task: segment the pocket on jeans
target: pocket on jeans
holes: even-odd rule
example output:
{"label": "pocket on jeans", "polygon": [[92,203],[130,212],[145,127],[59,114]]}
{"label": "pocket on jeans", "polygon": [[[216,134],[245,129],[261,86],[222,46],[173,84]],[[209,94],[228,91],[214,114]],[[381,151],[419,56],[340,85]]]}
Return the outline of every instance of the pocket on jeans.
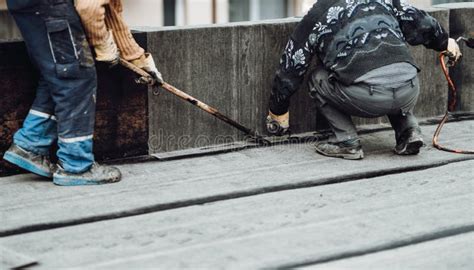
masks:
{"label": "pocket on jeans", "polygon": [[74,39],[68,21],[64,19],[56,19],[47,21],[45,22],[51,51],[56,67],[56,73],[59,78],[74,78],[80,76],[80,71],[77,51],[74,43]]}
{"label": "pocket on jeans", "polygon": [[76,49],[74,44],[74,40],[72,34],[68,21],[63,19],[59,19],[55,20],[46,21],[46,26],[51,50],[55,63],[62,64],[66,64],[71,63],[77,61],[78,57]]}

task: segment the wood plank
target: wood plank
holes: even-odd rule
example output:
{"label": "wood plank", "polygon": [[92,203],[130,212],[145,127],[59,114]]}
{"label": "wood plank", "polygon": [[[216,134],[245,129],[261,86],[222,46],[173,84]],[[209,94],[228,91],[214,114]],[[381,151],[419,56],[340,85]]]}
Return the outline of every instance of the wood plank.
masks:
{"label": "wood plank", "polygon": [[382,269],[393,270],[398,269],[402,270],[411,269],[418,269],[443,270],[447,269],[468,270],[472,269],[474,264],[474,233],[467,233],[460,235],[422,243],[381,252],[334,262],[304,267],[301,269],[310,270],[353,269],[362,269],[366,270],[373,269]]}
{"label": "wood plank", "polygon": [[[361,161],[350,161],[323,157],[315,153],[312,145],[307,144],[291,145],[283,145],[267,148],[252,149],[220,155],[183,160],[126,165],[120,166],[124,176],[122,182],[112,185],[62,188],[56,187],[49,182],[30,175],[1,178],[0,201],[0,211],[2,219],[0,226],[0,236],[44,228],[118,217],[118,216],[138,214],[231,198],[340,181],[354,180],[402,171],[430,167],[473,158],[472,156],[458,155],[444,152],[428,147],[418,156],[397,156],[390,151],[393,146],[393,132],[387,131],[362,136],[367,158]],[[454,142],[460,147],[472,147],[472,130],[474,130],[474,120],[447,124],[442,137]],[[433,134],[434,126],[423,127],[424,134]],[[430,138],[426,136],[425,141],[429,142]],[[472,176],[473,169],[469,168]]]}
{"label": "wood plank", "polygon": [[162,269],[195,268],[215,269],[220,268],[230,269],[271,268],[345,257],[349,255],[388,249],[474,230],[474,180],[470,170],[474,165],[474,161],[464,161],[437,168],[330,185],[278,192],[182,208],[150,214],[1,238],[0,244],[33,256],[47,269],[69,267],[88,268],[135,269],[147,267],[158,267]]}

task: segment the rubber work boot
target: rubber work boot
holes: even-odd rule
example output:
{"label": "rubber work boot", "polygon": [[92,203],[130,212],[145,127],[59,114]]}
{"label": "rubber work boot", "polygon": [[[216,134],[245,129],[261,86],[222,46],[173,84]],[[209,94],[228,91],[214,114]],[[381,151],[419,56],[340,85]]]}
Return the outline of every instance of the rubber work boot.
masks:
{"label": "rubber work boot", "polygon": [[53,174],[52,175],[52,170],[51,163],[48,156],[37,154],[26,150],[22,148],[15,144],[13,144],[5,153],[3,159],[21,168],[30,172],[44,177],[51,178]]}
{"label": "rubber work boot", "polygon": [[53,176],[53,180],[54,184],[62,186],[70,186],[93,185],[97,185],[113,183],[121,181],[121,173],[118,168],[107,166],[101,165],[94,163],[91,168],[87,171],[82,173],[75,174],[66,172],[59,163],[57,166],[57,169]]}
{"label": "rubber work boot", "polygon": [[394,150],[395,153],[399,155],[415,155],[419,153],[420,152],[420,148],[424,145],[424,143],[419,131],[413,129],[409,129],[401,135]]}
{"label": "rubber work boot", "polygon": [[94,48],[96,55],[96,60],[100,62],[104,62],[109,64],[113,66],[119,63],[119,59],[120,55],[118,48],[114,40],[113,35],[110,31],[109,31],[106,39],[104,43],[99,45],[96,45]]}
{"label": "rubber work boot", "polygon": [[316,148],[316,152],[329,157],[334,157],[347,159],[352,160],[358,160],[363,158],[364,154],[359,139],[353,139],[345,141],[336,143],[331,142],[323,143],[319,143],[315,146]]}

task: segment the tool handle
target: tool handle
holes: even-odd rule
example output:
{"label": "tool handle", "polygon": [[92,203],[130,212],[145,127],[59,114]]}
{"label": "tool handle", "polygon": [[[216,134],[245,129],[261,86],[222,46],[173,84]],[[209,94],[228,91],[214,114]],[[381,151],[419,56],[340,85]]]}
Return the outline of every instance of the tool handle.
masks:
{"label": "tool handle", "polygon": [[165,82],[164,81],[161,85],[157,85],[156,81],[145,71],[137,67],[124,59],[120,59],[120,64],[136,73],[142,77],[136,82],[148,84],[155,87],[159,87],[166,90],[182,99],[187,101],[195,106],[219,119],[243,132],[247,135],[254,137],[258,141],[265,141],[265,139],[255,131],[251,129],[246,127],[222,114],[216,109],[197,99],[173,86]]}
{"label": "tool handle", "polygon": [[468,47],[473,48],[474,48],[474,38],[468,38],[461,36],[457,38],[456,41],[457,42],[459,43],[460,41],[464,41]]}
{"label": "tool handle", "polygon": [[195,98],[184,92],[169,84],[164,82],[160,87],[177,96],[184,100],[185,100],[210,114],[245,133],[246,134],[257,137],[259,135],[254,131],[229,118],[221,113],[216,109]]}

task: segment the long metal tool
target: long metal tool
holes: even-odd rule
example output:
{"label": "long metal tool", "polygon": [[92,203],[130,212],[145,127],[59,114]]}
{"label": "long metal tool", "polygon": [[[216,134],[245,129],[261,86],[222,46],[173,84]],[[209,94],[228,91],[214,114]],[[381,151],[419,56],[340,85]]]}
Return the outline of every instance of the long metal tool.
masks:
{"label": "long metal tool", "polygon": [[159,83],[154,80],[152,76],[145,71],[140,68],[123,59],[120,59],[120,64],[126,68],[134,72],[141,77],[136,80],[137,83],[151,85],[149,86],[155,87],[154,92],[158,94],[159,88],[163,89],[188,102],[195,106],[219,119],[224,122],[241,131],[245,134],[249,136],[253,140],[258,143],[262,145],[267,145],[271,143],[255,131],[243,125],[219,112],[218,110],[195,98],[188,94],[169,84],[165,82]]}

